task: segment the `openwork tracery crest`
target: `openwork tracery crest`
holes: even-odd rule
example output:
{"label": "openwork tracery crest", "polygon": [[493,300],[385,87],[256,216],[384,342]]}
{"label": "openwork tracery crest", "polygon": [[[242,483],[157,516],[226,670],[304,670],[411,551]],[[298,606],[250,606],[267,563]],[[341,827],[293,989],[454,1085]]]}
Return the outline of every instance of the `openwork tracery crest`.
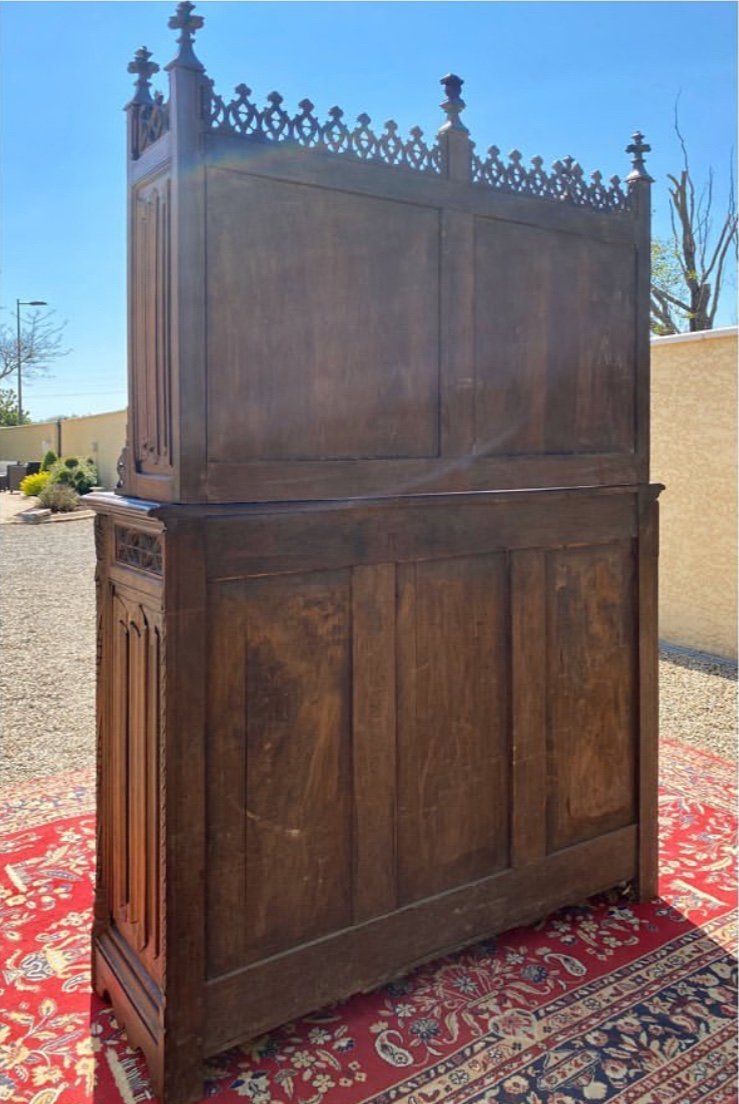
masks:
{"label": "openwork tracery crest", "polygon": [[245,84],[237,85],[233,99],[226,103],[215,91],[211,81],[207,120],[211,129],[233,133],[260,142],[292,142],[303,147],[336,154],[348,154],[365,161],[376,160],[392,166],[402,166],[420,171],[440,172],[439,144],[427,145],[420,127],[412,128],[409,139],[398,135],[398,123],[389,119],[379,133],[371,127],[371,117],[365,113],[359,115],[354,126],[347,125],[344,112],[338,105],[330,108],[326,119],[321,121],[315,113],[315,105],[307,98],[298,103],[299,111],[292,115],[284,109],[282,96],[277,92],[269,93],[265,106],[260,109],[251,99],[252,90]]}
{"label": "openwork tracery crest", "polygon": [[[230,100],[217,93],[213,81],[203,75],[201,125],[209,132],[232,135],[262,145],[291,144],[302,149],[441,176],[447,175],[445,139],[452,135],[457,142],[462,139],[471,182],[496,190],[612,213],[632,210],[632,184],[650,180],[642,157],[650,148],[637,131],[626,151],[633,155],[632,169],[624,185],[617,175],[606,181],[598,170],[587,176],[579,163],[570,156],[555,161],[547,171],[540,156],[533,157],[527,165],[516,148],[504,160],[497,145],[490,146],[485,156],[478,155],[460,116],[466,106],[461,94],[463,79],[451,73],[441,80],[446,95],[441,105],[447,118],[433,142],[426,141],[422,128],[414,126],[407,137],[400,134],[397,122],[388,119],[380,130],[373,127],[370,115],[361,112],[352,124],[341,107],[334,105],[322,119],[311,99],[302,99],[293,113],[286,108],[281,93],[272,90],[261,107],[252,98],[252,89],[244,83],[237,85]],[[161,94],[150,95],[150,77],[160,68],[150,60],[151,54],[142,46],[128,68],[137,75],[136,92],[129,106],[134,112],[132,155],[134,160],[169,129],[169,107]],[[194,34],[204,25],[202,17],[192,14],[194,6],[189,0],[183,0],[168,25],[180,32],[178,57],[171,63],[204,72],[193,51]]]}
{"label": "openwork tracery crest", "polygon": [[619,176],[614,176],[604,185],[602,174],[598,171],[593,172],[588,181],[580,164],[569,156],[553,162],[551,174],[543,168],[543,159],[538,156],[531,159],[531,168],[527,168],[523,160],[523,156],[516,148],[509,154],[507,162],[503,161],[498,147],[491,146],[485,159],[472,153],[472,182],[488,185],[500,191],[532,195],[537,197],[571,203],[578,206],[587,206],[604,211],[622,211],[629,208],[628,193],[623,190]]}

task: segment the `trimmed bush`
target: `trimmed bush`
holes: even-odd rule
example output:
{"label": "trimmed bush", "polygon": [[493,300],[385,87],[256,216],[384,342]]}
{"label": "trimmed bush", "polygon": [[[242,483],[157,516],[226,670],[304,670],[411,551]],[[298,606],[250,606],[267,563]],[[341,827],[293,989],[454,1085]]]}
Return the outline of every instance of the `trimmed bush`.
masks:
{"label": "trimmed bush", "polygon": [[41,472],[48,472],[58,458],[54,450],[49,449],[44,455],[41,465]]}
{"label": "trimmed bush", "polygon": [[28,497],[38,496],[50,480],[50,472],[43,470],[36,473],[28,475],[21,480],[19,487],[22,494]]}
{"label": "trimmed bush", "polygon": [[69,486],[80,495],[88,493],[98,482],[98,474],[93,461],[88,458],[70,456],[55,461],[50,470],[50,483],[55,484]]}
{"label": "trimmed bush", "polygon": [[54,483],[49,481],[39,495],[39,502],[42,507],[49,509],[54,513],[63,512],[71,512],[75,510],[79,502],[79,496],[72,486],[62,483]]}

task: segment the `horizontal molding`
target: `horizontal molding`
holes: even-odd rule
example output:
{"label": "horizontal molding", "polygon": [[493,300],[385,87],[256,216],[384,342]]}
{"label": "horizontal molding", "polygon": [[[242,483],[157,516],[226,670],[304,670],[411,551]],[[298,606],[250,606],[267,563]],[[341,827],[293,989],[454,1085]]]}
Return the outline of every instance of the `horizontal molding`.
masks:
{"label": "horizontal molding", "polygon": [[[555,853],[537,863],[515,870],[510,869],[459,889],[450,890],[377,919],[305,945],[206,983],[204,1055],[211,1055],[289,1020],[309,1006],[315,1007],[373,988],[418,964],[517,925],[529,923],[560,906],[633,878],[636,872],[637,828],[630,826]],[[270,1007],[267,1015],[251,1011]]]}

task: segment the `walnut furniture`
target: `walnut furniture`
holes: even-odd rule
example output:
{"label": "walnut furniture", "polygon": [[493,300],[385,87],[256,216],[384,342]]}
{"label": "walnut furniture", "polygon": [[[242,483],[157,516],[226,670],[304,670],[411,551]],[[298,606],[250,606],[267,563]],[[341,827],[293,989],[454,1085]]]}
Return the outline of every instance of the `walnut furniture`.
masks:
{"label": "walnut furniture", "polygon": [[322,124],[308,100],[291,116],[276,93],[259,109],[243,84],[228,103],[215,92],[192,48],[200,18],[183,2],[170,24],[181,32],[167,101],[149,91],[155,66],[143,48],[130,65],[138,84],[128,111],[130,383],[129,428],[118,493],[88,495],[97,512],[99,843],[94,935],[94,980],[147,1058],[156,1090],[167,1104],[186,1104],[201,1097],[203,1059],[322,1005],[385,981],[428,958],[623,882],[648,898],[656,889],[656,622],[657,488],[648,484],[649,183],[641,134],[628,146],[634,163],[626,185],[586,176],[569,157],[546,173],[539,159],[477,155],[462,122],[461,79],[444,77],[446,121],[432,144],[416,129],[403,139],[392,122],[378,135],[362,115],[352,127],[336,107]]}

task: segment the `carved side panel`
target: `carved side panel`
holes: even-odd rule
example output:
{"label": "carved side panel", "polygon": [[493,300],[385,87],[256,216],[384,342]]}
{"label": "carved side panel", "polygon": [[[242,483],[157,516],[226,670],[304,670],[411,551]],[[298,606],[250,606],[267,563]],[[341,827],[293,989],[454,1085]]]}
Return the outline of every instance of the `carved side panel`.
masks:
{"label": "carved side panel", "polygon": [[[96,611],[96,791],[99,796],[103,794],[103,777],[108,694],[109,690],[107,656],[105,637],[109,605],[109,586],[107,578],[105,549],[106,541],[106,521],[98,514],[94,521],[94,537],[96,558],[95,577]],[[104,816],[97,816],[96,883],[94,921],[94,936],[98,936],[105,926],[107,915],[107,897],[105,883],[105,833]]]}
{"label": "carved side panel", "polygon": [[164,647],[161,614],[134,592],[110,583],[108,589],[108,662],[106,666],[107,723],[103,727],[101,755],[101,884],[99,909],[127,941],[153,977],[161,978],[162,946],[162,880],[161,752],[163,744],[163,681]]}
{"label": "carved side panel", "polygon": [[171,356],[170,181],[166,178],[159,178],[134,193],[132,219],[130,308],[131,312],[131,366],[133,397],[131,417],[134,470],[145,473],[166,475],[172,471],[172,389]]}

